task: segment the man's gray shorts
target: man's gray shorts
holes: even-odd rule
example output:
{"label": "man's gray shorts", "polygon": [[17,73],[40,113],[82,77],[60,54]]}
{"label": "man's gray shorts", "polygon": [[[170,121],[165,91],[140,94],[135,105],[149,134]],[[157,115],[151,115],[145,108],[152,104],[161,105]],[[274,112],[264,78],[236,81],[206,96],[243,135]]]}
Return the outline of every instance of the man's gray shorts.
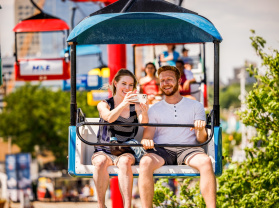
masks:
{"label": "man's gray shorts", "polygon": [[153,153],[158,155],[161,157],[165,160],[165,165],[184,165],[184,164],[188,165],[188,160],[193,156],[196,154],[204,153],[204,149],[200,147],[186,147],[182,148],[170,147],[163,147],[165,148],[160,147],[156,147],[156,148],[147,150],[147,153]]}

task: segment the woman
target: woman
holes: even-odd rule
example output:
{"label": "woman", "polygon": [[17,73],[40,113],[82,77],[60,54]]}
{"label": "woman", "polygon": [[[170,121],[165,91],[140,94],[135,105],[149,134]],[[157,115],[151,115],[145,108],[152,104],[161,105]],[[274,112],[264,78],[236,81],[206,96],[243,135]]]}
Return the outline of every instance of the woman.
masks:
{"label": "woman", "polygon": [[[137,81],[134,75],[129,71],[125,69],[120,69],[112,80],[112,89],[113,97],[100,102],[97,107],[100,115],[100,121],[111,123],[115,122],[134,123],[138,123],[138,118],[141,114],[141,123],[148,123],[148,105],[143,103],[135,104],[136,99],[133,94],[137,84]],[[130,208],[131,206],[132,191],[133,175],[131,165],[135,163],[135,157],[140,156],[137,154],[125,153],[119,156],[112,155],[109,147],[97,147],[92,157],[92,163],[95,167],[93,174],[93,177],[96,188],[99,208],[105,207],[105,194],[108,187],[109,179],[109,175],[107,170],[108,166],[114,165],[118,166],[119,170],[118,174],[119,186],[122,195],[125,208]],[[111,137],[115,137],[119,140],[124,142],[132,140],[137,132],[137,128],[129,126],[100,126],[98,136],[99,142],[105,143],[110,141]]]}
{"label": "woman", "polygon": [[140,92],[148,95],[148,104],[152,104],[154,102],[155,98],[155,96],[159,94],[159,80],[156,76],[156,68],[154,64],[150,62],[145,65],[145,70],[146,76],[140,79],[139,83],[140,85]]}
{"label": "woman", "polygon": [[179,53],[175,51],[175,45],[167,45],[167,51],[165,51],[160,55],[159,60],[159,65],[162,66],[168,65],[173,66],[175,66],[176,61],[179,59]]}

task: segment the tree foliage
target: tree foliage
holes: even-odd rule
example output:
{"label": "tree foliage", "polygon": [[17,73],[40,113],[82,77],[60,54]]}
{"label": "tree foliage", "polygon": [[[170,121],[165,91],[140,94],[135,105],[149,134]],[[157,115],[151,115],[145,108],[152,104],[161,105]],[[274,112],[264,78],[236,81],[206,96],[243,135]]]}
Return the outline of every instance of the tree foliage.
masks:
{"label": "tree foliage", "polygon": [[[241,102],[239,98],[240,94],[240,84],[238,83],[234,83],[234,84],[226,86],[220,88],[220,107],[223,109],[228,109],[232,107],[234,108],[238,108],[241,106]],[[213,106],[213,86],[210,86],[208,90],[209,102],[210,106]],[[246,86],[245,87],[247,92],[250,92],[252,90],[253,86],[253,84],[246,84]]]}
{"label": "tree foliage", "polygon": [[[69,92],[64,92],[60,90],[54,91],[48,88],[37,85],[26,84],[7,96],[6,96],[5,100],[7,104],[0,116],[0,137],[6,138],[11,137],[13,142],[19,146],[23,152],[33,152],[35,144],[39,146],[41,150],[51,150],[54,154],[57,160],[57,164],[64,165],[67,163],[68,145],[68,127],[70,123],[70,96]],[[98,116],[96,109],[86,105],[86,93],[77,93],[77,100],[79,101],[78,106],[82,108],[84,112],[90,116]]]}
{"label": "tree foliage", "polygon": [[[257,134],[254,138],[249,138],[252,146],[245,149],[246,155],[246,160],[240,163],[238,162],[231,163],[228,169],[224,170],[223,174],[218,179],[217,202],[217,207],[230,208],[236,208],[241,207],[245,208],[264,207],[279,207],[279,125],[279,55],[278,50],[273,49],[270,54],[264,52],[264,48],[266,41],[261,37],[254,35],[251,39],[253,47],[262,60],[262,64],[265,69],[265,73],[260,73],[258,68],[255,68],[251,65],[248,70],[256,79],[256,82],[246,98],[247,110],[239,113],[241,119],[244,124],[248,126],[252,126],[256,128]],[[183,207],[186,203],[195,203],[187,207],[205,207],[199,192],[198,185],[183,193],[185,201],[181,200],[174,203],[169,203],[169,207]],[[186,189],[189,184],[181,186],[182,190]],[[167,199],[161,196],[161,202]],[[171,206],[171,204],[176,204],[179,203],[179,206]],[[158,199],[157,195],[155,194],[156,199],[154,201]],[[163,191],[168,194],[170,192]]]}
{"label": "tree foliage", "polygon": [[247,160],[241,163],[235,163],[235,167],[225,171],[223,175],[219,178],[219,185],[218,198],[219,204],[223,207],[279,207],[279,189],[278,185],[279,177],[279,120],[279,55],[278,50],[272,50],[271,54],[264,53],[264,47],[266,42],[262,37],[256,36],[251,37],[252,45],[262,60],[265,71],[264,73],[259,73],[259,69],[255,68],[251,65],[248,70],[257,80],[253,87],[246,98],[247,110],[240,113],[241,120],[246,125],[255,127],[258,135],[254,138],[249,138],[253,146],[245,149]]}

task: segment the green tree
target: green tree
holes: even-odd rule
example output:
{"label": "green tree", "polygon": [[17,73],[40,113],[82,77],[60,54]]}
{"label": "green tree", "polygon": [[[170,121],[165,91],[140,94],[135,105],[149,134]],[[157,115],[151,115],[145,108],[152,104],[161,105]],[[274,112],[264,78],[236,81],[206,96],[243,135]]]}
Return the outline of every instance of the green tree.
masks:
{"label": "green tree", "polygon": [[[19,146],[23,152],[33,152],[35,144],[39,146],[41,150],[49,150],[53,152],[56,158],[56,164],[64,166],[67,164],[68,144],[68,128],[70,121],[70,96],[69,92],[64,92],[60,90],[56,91],[52,91],[51,89],[37,85],[26,84],[7,96],[4,101],[8,104],[0,115],[0,136],[6,138],[11,137],[13,142]],[[86,100],[86,93],[78,93],[77,96],[78,104],[88,116],[98,116],[96,109],[87,105]]]}
{"label": "green tree", "polygon": [[[255,35],[249,39],[252,39],[252,45],[262,60],[262,64],[265,69],[265,73],[259,73],[259,69],[250,66],[248,70],[256,79],[256,82],[246,98],[247,110],[239,113],[242,121],[245,125],[254,126],[257,132],[257,137],[250,138],[250,142],[253,146],[245,149],[247,159],[240,163],[236,162],[231,164],[218,179],[217,202],[217,207],[230,208],[236,208],[241,207],[245,208],[264,207],[279,207],[279,139],[279,60],[279,55],[278,50],[273,49],[271,54],[264,52],[264,48],[266,41],[261,37]],[[177,203],[177,199],[167,207],[184,207],[186,203],[191,207],[205,207],[204,202],[199,192],[198,183],[192,188],[187,191],[183,191],[188,187],[190,179],[186,179],[186,186],[182,184],[182,190],[178,206],[171,206]],[[165,190],[159,189],[161,195],[155,195],[154,203],[162,205],[165,200],[169,198],[170,193]],[[163,197],[161,193],[166,193],[167,196]]]}
{"label": "green tree", "polygon": [[[231,107],[235,108],[239,108],[241,105],[240,98],[239,100],[240,92],[240,84],[238,83],[236,83],[234,84],[220,88],[220,107],[223,109],[228,109]],[[208,90],[209,94],[209,98],[210,106],[213,106],[213,88],[211,85]],[[253,84],[247,84],[245,87],[247,92],[249,92],[252,90],[253,86]]]}
{"label": "green tree", "polygon": [[252,45],[262,60],[262,64],[265,69],[264,74],[259,73],[259,69],[250,66],[249,73],[255,77],[258,82],[254,84],[252,92],[251,90],[246,98],[247,110],[240,113],[242,122],[247,125],[256,127],[257,135],[255,138],[251,138],[250,141],[254,146],[250,148],[246,148],[246,152],[247,160],[241,163],[235,163],[235,167],[224,171],[224,174],[218,179],[219,183],[218,200],[219,206],[226,207],[279,207],[279,189],[278,185],[279,177],[279,115],[279,55],[278,50],[272,50],[271,54],[264,53],[264,46],[266,42],[262,37],[256,36],[251,37]]}

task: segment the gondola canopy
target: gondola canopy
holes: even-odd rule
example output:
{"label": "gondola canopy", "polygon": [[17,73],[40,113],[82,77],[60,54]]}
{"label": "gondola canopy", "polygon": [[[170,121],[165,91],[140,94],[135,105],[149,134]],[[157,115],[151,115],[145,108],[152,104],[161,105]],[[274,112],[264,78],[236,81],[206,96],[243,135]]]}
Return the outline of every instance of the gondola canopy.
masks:
{"label": "gondola canopy", "polygon": [[66,22],[56,17],[49,15],[45,13],[39,13],[39,14],[23,20],[16,25],[13,30],[15,32],[47,32],[58,31],[69,30],[69,27]]}
{"label": "gondola canopy", "polygon": [[[76,42],[78,45],[83,44],[134,44],[163,43],[183,43],[187,42],[191,43],[212,42],[215,40],[222,41],[222,38],[218,31],[210,21],[194,12],[172,4],[162,1],[148,0],[135,1],[129,5],[129,2],[124,0],[120,0],[89,16],[79,23],[70,34],[67,41],[70,42]],[[154,7],[159,1],[161,7],[156,9],[155,12],[151,12],[150,8]],[[119,12],[120,4],[126,3],[126,10],[125,8],[125,4]]]}

